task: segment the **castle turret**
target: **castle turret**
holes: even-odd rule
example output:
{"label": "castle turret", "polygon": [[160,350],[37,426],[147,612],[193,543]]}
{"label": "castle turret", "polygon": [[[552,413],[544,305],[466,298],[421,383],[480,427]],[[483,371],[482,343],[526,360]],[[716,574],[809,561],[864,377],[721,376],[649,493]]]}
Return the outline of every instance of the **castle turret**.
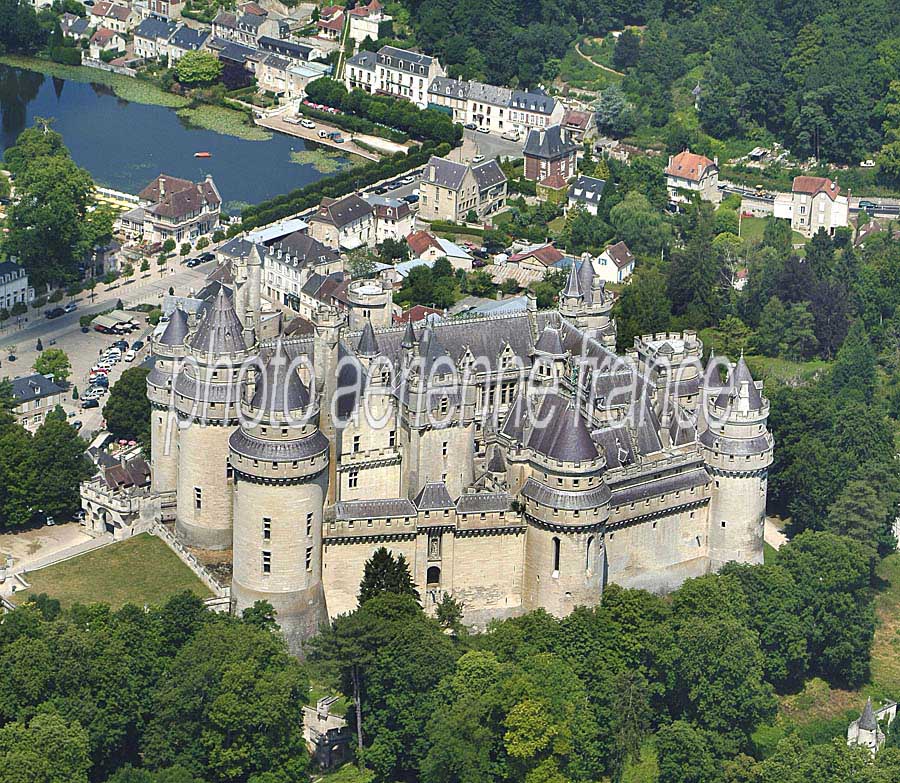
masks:
{"label": "castle turret", "polygon": [[667,400],[677,401],[685,410],[693,412],[700,403],[700,392],[703,382],[702,351],[704,346],[694,330],[686,330],[682,332],[663,332],[635,337],[633,350],[628,354],[641,364],[657,389],[657,402],[660,409],[664,410],[668,407]]}
{"label": "castle turret", "polygon": [[590,254],[584,253],[579,264],[573,260],[566,284],[560,295],[559,306],[560,314],[580,328],[594,334],[607,347],[615,347],[616,330],[615,323],[611,315],[615,298],[605,288],[605,281],[597,274]]}
{"label": "castle turret", "polygon": [[737,364],[732,367],[724,386],[704,389],[706,399],[699,426],[705,461],[715,480],[709,514],[709,554],[711,566],[714,570],[729,561],[761,563],[763,559],[763,541],[768,468],[772,463],[774,441],[766,426],[770,403],[761,395],[761,384],[755,383],[742,355]]}
{"label": "castle turret", "polygon": [[354,331],[362,329],[367,320],[376,328],[388,328],[392,322],[391,304],[392,300],[391,290],[379,280],[358,280],[350,283],[346,291],[346,295],[349,306],[350,329]]}
{"label": "castle turret", "polygon": [[233,563],[232,595],[237,613],[259,600],[266,600],[276,609],[276,618],[292,651],[300,654],[303,641],[316,634],[327,616],[322,580],[322,530],[323,508],[327,494],[329,443],[317,425],[319,413],[308,390],[286,356],[279,354],[265,357],[265,365],[248,387],[242,403],[243,423],[229,438],[230,461],[234,474],[233,500],[234,506]]}
{"label": "castle turret", "polygon": [[601,597],[605,562],[604,533],[609,517],[610,490],[605,481],[606,461],[594,444],[586,424],[571,401],[560,396],[547,394],[534,417],[534,426],[527,435],[525,448],[530,465],[530,473],[521,490],[527,527],[523,588],[523,608],[530,610],[542,607],[556,616],[564,616],[578,605],[596,605]]}
{"label": "castle turret", "polygon": [[346,323],[346,316],[337,308],[329,306],[320,306],[313,315],[314,332],[313,355],[313,362],[315,377],[315,392],[321,408],[319,426],[331,444],[329,492],[328,503],[334,502],[337,484],[335,472],[337,463],[336,444],[336,425],[331,408],[336,396],[341,332]]}
{"label": "castle turret", "polygon": [[208,549],[229,549],[232,543],[231,469],[229,464],[228,439],[238,423],[241,366],[251,355],[252,347],[245,344],[243,326],[225,289],[221,290],[207,310],[196,331],[187,340],[187,355],[175,380],[175,404],[179,419],[179,432],[176,533],[186,545]]}
{"label": "castle turret", "polygon": [[189,333],[187,313],[177,307],[169,317],[169,321],[158,337],[151,339],[151,353],[157,359],[147,378],[147,393],[151,406],[151,451],[150,458],[152,491],[159,494],[174,493],[177,487],[178,437],[177,417],[173,408],[173,385],[178,362],[186,354],[185,340]]}

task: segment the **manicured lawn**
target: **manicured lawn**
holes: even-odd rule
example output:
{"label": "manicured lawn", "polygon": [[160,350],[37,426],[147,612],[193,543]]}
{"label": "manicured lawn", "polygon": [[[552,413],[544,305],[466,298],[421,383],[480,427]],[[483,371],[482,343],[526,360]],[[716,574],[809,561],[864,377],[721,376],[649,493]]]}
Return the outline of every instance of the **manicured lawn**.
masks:
{"label": "manicured lawn", "polygon": [[778,551],[768,543],[764,542],[764,564],[771,564],[774,560]]}
{"label": "manicured lawn", "polygon": [[807,383],[831,367],[829,362],[821,360],[814,360],[803,362],[796,362],[780,358],[767,357],[754,355],[746,357],[748,365],[755,378],[764,382],[796,383]]}
{"label": "manicured lawn", "polygon": [[890,698],[896,700],[900,695],[900,552],[886,557],[878,566],[877,573],[882,582],[882,588],[876,598],[876,609],[877,623],[871,661],[872,677],[871,695],[875,698]]}
{"label": "manicured lawn", "polygon": [[361,772],[358,767],[351,763],[348,763],[336,771],[320,776],[314,776],[313,779],[316,783],[370,783],[373,778],[373,773],[367,770]]}
{"label": "manicured lawn", "polygon": [[204,598],[212,595],[208,589],[162,540],[149,534],[142,534],[55,565],[29,573],[27,577],[31,584],[30,593],[45,593],[59,600],[64,607],[77,603],[105,603],[116,609],[129,602],[140,606],[160,603],[176,593],[189,590]]}
{"label": "manicured lawn", "polygon": [[[766,218],[745,218],[741,218],[740,232],[741,238],[748,239],[757,242],[762,241],[766,220]],[[794,244],[806,243],[809,240],[800,233],[792,232]]]}

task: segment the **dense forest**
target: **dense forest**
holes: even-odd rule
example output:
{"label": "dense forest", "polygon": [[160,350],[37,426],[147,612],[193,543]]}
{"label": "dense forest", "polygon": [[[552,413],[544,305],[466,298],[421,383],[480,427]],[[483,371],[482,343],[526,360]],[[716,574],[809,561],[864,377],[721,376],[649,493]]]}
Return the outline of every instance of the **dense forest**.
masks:
{"label": "dense forest", "polygon": [[412,42],[438,55],[453,75],[520,87],[552,87],[565,53],[582,37],[601,37],[630,25],[647,26],[640,33],[628,32],[619,38],[612,64],[625,72],[624,91],[637,112],[618,130],[629,132],[636,125],[661,129],[689,122],[683,110],[693,102],[690,90],[700,84],[699,116],[703,130],[717,138],[761,138],[770,132],[800,157],[815,156],[835,163],[858,162],[884,149],[882,167],[890,178],[900,176],[900,84],[889,94],[890,82],[900,78],[900,8],[889,0],[778,3],[699,0],[671,0],[638,4],[561,0],[538,3],[492,0],[486,3],[469,0],[401,0],[408,13]]}

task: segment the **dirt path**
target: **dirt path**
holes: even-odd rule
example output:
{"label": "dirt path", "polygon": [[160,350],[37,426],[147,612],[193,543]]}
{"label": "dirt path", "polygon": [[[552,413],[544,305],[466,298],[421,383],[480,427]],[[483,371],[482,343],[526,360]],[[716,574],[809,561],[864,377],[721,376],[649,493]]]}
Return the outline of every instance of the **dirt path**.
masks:
{"label": "dirt path", "polygon": [[[599,69],[621,77],[625,77],[624,73],[597,62],[581,51],[580,46],[581,42],[579,41],[575,46],[575,51],[580,57]],[[603,38],[597,38],[598,43],[602,43]]]}

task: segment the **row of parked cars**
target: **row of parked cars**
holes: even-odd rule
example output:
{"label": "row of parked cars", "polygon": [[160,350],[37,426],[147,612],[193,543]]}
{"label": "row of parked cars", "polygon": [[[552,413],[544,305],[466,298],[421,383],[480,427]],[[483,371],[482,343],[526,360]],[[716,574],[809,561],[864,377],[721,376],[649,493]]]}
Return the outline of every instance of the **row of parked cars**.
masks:
{"label": "row of parked cars", "polygon": [[115,365],[122,361],[131,362],[135,360],[138,351],[142,349],[144,345],[143,341],[137,340],[130,344],[125,340],[118,340],[102,354],[99,360],[91,368],[89,378],[89,387],[81,396],[81,408],[88,408],[99,407],[99,400],[109,391],[109,374]]}
{"label": "row of parked cars", "polygon": [[53,319],[68,313],[74,312],[77,308],[77,304],[74,302],[70,302],[64,306],[52,308],[45,310],[44,315],[46,319]]}

